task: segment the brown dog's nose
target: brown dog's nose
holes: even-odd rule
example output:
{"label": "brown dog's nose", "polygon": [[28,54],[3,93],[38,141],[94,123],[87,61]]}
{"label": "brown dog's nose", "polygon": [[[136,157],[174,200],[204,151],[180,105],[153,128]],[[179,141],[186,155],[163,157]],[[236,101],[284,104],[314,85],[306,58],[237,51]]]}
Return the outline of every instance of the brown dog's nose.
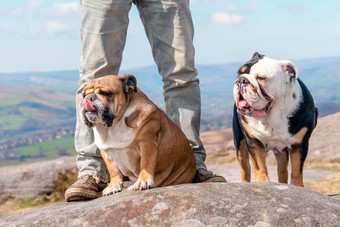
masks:
{"label": "brown dog's nose", "polygon": [[88,100],[84,100],[84,105],[83,103],[84,107],[84,110],[87,111],[95,111],[96,110],[93,105],[91,101],[87,99]]}

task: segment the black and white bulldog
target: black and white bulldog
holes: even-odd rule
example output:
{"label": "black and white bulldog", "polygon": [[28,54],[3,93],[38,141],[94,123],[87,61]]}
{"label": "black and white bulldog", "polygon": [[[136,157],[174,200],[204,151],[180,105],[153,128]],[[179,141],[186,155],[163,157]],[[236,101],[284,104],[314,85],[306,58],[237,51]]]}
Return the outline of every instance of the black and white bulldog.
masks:
{"label": "black and white bulldog", "polygon": [[266,152],[273,150],[277,161],[278,182],[283,183],[288,183],[288,177],[287,167],[290,156],[291,160],[291,183],[303,187],[303,167],[308,151],[309,140],[313,130],[317,123],[318,112],[314,105],[313,99],[309,91],[302,81],[298,77],[298,72],[296,66],[291,61],[283,60],[282,61],[271,59],[256,52],[251,59],[242,66],[238,71],[238,75],[234,87],[234,95],[235,103],[234,108],[233,125],[234,141],[237,153],[237,158],[241,168],[241,174],[242,182],[250,182],[250,174],[249,155],[252,161],[254,169],[256,182],[269,181],[266,163]]}

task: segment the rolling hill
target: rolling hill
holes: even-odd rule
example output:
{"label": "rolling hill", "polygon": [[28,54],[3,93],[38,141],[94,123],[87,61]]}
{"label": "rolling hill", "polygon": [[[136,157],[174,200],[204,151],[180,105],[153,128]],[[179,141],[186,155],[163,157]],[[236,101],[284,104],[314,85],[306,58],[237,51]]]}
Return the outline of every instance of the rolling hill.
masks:
{"label": "rolling hill", "polygon": [[[236,71],[243,63],[231,63],[227,64],[205,65],[198,65],[197,67],[199,74],[202,96],[202,131],[224,128],[230,126],[230,118],[232,111],[233,97],[232,90],[236,75]],[[294,61],[298,68],[300,77],[310,89],[314,97],[316,104],[319,108],[320,112],[320,116],[323,116],[340,111],[340,94],[338,90],[340,86],[340,57],[332,57],[330,58],[296,60]],[[39,72],[0,74],[0,80],[2,84],[11,85],[31,86],[48,88],[51,90],[45,90],[45,95],[49,92],[59,92],[58,97],[62,93],[74,95],[77,88],[78,77],[78,73],[75,69],[74,71]],[[138,86],[158,105],[164,109],[162,90],[163,83],[155,65],[145,67],[122,71],[121,74],[128,73],[135,75],[137,79]],[[6,100],[5,103],[11,103],[20,104],[20,99],[14,97],[10,100]]]}
{"label": "rolling hill", "polygon": [[75,122],[74,96],[70,94],[56,91],[50,88],[32,86],[16,86],[5,84],[0,84],[0,139],[1,142],[5,140],[12,139],[16,137],[22,137],[36,132],[52,130],[59,128],[74,126]]}

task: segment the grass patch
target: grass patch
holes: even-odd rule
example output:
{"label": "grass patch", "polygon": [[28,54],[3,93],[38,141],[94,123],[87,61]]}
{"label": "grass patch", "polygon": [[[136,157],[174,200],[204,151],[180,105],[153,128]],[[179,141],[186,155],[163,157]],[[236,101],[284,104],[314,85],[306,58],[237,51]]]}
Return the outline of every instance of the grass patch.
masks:
{"label": "grass patch", "polygon": [[228,164],[233,164],[237,163],[235,152],[236,151],[232,150],[223,148],[217,154],[211,155],[207,155],[205,162],[207,164],[213,164],[217,165]]}
{"label": "grass patch", "polygon": [[340,172],[335,172],[335,173],[319,181],[307,182],[305,182],[305,187],[309,189],[314,190],[327,195],[338,194],[340,194]]}
{"label": "grass patch", "polygon": [[305,187],[309,189],[314,190],[327,195],[338,194],[340,194],[340,162],[322,161],[313,161],[311,162],[306,162],[305,167],[306,168],[311,168],[329,170],[334,172],[332,175],[318,181],[308,182],[305,183]]}
{"label": "grass patch", "polygon": [[18,129],[25,123],[26,119],[24,117],[16,115],[7,115],[5,116],[1,116],[0,119],[0,128],[3,130],[16,130]]}
{"label": "grass patch", "polygon": [[20,213],[35,210],[44,207],[56,204],[60,204],[64,201],[46,203],[42,204],[35,204],[33,200],[9,200],[4,203],[5,204],[0,205],[0,214],[16,214]]}
{"label": "grass patch", "polygon": [[340,162],[324,161],[307,161],[304,166],[306,168],[322,169],[327,170],[338,172],[340,172]]}
{"label": "grass patch", "polygon": [[26,100],[26,97],[12,95],[10,94],[6,94],[6,98],[1,100],[0,105],[0,109],[4,107],[11,106],[13,106],[21,103]]}
{"label": "grass patch", "polygon": [[57,139],[41,143],[31,145],[27,146],[14,148],[12,151],[24,156],[30,157],[43,156],[47,158],[54,158],[65,155],[71,155],[75,154],[74,149],[74,138],[72,137],[67,137],[65,138]]}

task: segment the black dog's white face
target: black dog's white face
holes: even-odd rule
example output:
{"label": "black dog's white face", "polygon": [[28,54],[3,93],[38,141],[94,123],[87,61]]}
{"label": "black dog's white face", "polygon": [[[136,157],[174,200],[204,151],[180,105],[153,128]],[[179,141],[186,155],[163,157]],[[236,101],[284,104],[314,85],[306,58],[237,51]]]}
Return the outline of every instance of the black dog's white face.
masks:
{"label": "black dog's white face", "polygon": [[295,65],[289,61],[280,61],[268,58],[255,52],[251,60],[250,60],[238,70],[238,75],[234,87],[234,97],[237,109],[240,114],[251,116],[258,118],[266,118],[269,114],[271,109],[279,99],[283,99],[285,95],[293,85],[298,77]]}

